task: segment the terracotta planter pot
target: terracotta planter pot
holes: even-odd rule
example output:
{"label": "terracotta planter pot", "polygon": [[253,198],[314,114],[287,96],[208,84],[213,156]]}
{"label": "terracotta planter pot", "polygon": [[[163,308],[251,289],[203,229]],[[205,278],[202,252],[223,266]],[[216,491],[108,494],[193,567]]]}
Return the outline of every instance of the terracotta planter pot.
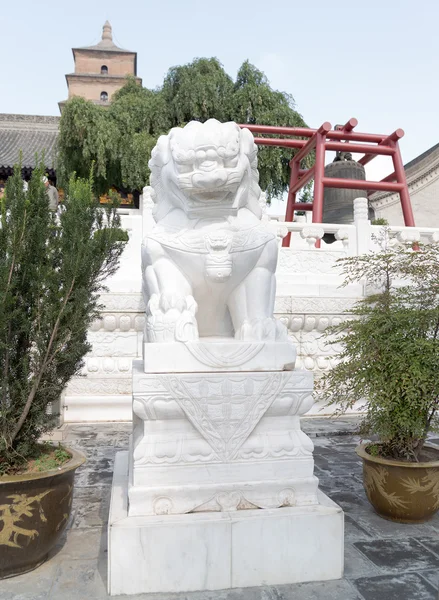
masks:
{"label": "terracotta planter pot", "polygon": [[35,568],[45,561],[50,551],[56,544],[67,524],[71,510],[75,470],[85,461],[85,455],[69,448],[72,458],[60,468],[44,472],[0,477],[0,579],[24,573]]}
{"label": "terracotta planter pot", "polygon": [[383,517],[394,521],[406,523],[418,523],[426,521],[432,517],[439,509],[439,449],[437,453],[437,460],[431,462],[407,463],[394,460],[389,460],[369,455],[366,450],[366,443],[356,447],[356,452],[363,460],[363,482],[367,497],[378,514]]}

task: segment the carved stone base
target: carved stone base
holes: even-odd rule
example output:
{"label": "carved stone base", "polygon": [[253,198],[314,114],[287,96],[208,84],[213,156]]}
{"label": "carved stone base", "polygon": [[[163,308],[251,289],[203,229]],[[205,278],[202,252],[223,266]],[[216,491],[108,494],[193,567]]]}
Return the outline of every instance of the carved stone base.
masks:
{"label": "carved stone base", "polygon": [[311,506],[300,506],[261,510],[246,510],[175,515],[134,517],[128,515],[128,452],[119,452],[116,456],[109,521],[108,574],[108,590],[110,595],[163,592],[167,593],[293,583],[309,581],[337,579],[343,576],[343,511],[322,493],[318,491],[318,504]]}
{"label": "carved stone base", "polygon": [[270,371],[158,374],[144,374],[142,361],[133,361],[133,408],[134,416],[132,446],[130,458],[129,515],[165,515],[192,512],[221,511],[317,505],[318,480],[313,474],[313,444],[306,434],[300,430],[300,416],[309,410],[312,403],[313,375],[304,371]]}
{"label": "carved stone base", "polygon": [[166,373],[197,372],[258,371],[294,370],[296,355],[295,346],[290,342],[247,342],[226,338],[207,338],[184,343],[143,343],[144,371],[148,373]]}

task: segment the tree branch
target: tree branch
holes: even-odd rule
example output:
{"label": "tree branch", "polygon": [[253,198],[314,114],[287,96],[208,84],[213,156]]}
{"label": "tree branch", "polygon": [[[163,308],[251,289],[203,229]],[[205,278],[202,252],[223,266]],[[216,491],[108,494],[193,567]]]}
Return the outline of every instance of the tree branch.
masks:
{"label": "tree branch", "polygon": [[43,375],[48,363],[49,354],[54,341],[57,334],[62,315],[64,311],[73,289],[75,281],[75,277],[73,277],[70,288],[65,298],[55,324],[47,347],[45,355],[37,376],[34,381],[22,413],[11,436],[10,443],[11,445],[21,429],[25,421],[31,407]]}

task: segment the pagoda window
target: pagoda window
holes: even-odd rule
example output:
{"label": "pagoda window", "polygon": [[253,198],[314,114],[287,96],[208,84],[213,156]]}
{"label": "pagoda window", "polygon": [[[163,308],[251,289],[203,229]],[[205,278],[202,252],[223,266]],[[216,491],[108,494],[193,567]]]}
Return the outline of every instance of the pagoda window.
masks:
{"label": "pagoda window", "polygon": [[107,102],[108,100],[108,93],[106,91],[102,91],[100,95],[100,100],[103,102]]}
{"label": "pagoda window", "polygon": [[108,73],[108,67],[106,65],[102,65],[101,68],[101,75],[107,75]]}

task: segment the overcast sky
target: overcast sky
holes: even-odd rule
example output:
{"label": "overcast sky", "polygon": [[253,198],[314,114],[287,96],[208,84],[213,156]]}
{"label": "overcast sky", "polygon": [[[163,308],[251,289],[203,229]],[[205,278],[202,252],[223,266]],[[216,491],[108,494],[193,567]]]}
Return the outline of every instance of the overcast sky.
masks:
{"label": "overcast sky", "polygon": [[[121,47],[138,52],[138,73],[146,87],[160,86],[169,67],[186,63],[197,57],[217,57],[233,78],[241,63],[247,59],[264,71],[273,87],[292,94],[300,111],[310,126],[317,127],[326,120],[334,125],[355,117],[359,120],[358,131],[390,133],[400,126],[407,132],[401,143],[403,159],[406,163],[439,141],[439,110],[438,87],[439,65],[439,3],[435,0],[366,0],[349,1],[322,0],[299,2],[292,0],[154,0],[22,0],[16,5],[8,3],[8,10],[2,11],[0,54],[1,75],[0,92],[0,112],[47,115],[59,115],[57,102],[67,97],[65,74],[73,71],[72,47],[86,46],[99,42],[106,18],[111,22],[115,42]],[[372,160],[366,176],[370,179],[377,179],[393,171],[388,158]]]}

